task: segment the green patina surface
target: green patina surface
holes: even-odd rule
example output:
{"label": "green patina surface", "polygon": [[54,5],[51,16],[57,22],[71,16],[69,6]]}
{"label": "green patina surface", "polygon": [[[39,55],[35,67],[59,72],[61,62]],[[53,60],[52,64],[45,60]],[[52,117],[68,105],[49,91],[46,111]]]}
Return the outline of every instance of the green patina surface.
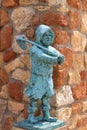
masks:
{"label": "green patina surface", "polygon": [[56,121],[58,122],[39,122],[35,124],[31,124],[26,121],[28,120],[25,120],[15,123],[15,126],[18,127],[23,128],[29,130],[54,130],[65,125],[65,122],[58,120]]}

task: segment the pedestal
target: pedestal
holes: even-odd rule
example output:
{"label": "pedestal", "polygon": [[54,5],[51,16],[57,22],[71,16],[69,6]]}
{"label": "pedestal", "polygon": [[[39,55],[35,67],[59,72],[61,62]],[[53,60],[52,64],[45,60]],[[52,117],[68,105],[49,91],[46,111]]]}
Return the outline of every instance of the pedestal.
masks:
{"label": "pedestal", "polygon": [[58,120],[56,121],[58,122],[45,122],[41,121],[35,124],[31,124],[26,121],[28,120],[22,120],[24,121],[17,122],[13,125],[17,127],[18,127],[29,130],[67,130],[67,126],[66,128],[65,122]]}

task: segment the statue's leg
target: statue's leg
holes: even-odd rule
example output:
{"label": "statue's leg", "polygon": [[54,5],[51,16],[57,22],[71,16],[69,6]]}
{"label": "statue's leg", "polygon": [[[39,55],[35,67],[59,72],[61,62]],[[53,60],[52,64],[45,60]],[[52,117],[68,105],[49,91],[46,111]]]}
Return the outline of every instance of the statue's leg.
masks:
{"label": "statue's leg", "polygon": [[30,105],[28,111],[29,112],[28,121],[30,123],[35,123],[39,121],[34,117],[36,116],[34,116],[36,109],[37,111],[37,101],[39,100],[34,99],[30,99]]}
{"label": "statue's leg", "polygon": [[41,99],[42,101],[42,106],[43,116],[43,120],[49,122],[56,122],[57,120],[57,118],[53,117],[50,116],[50,112],[48,111],[50,111],[49,98],[45,96]]}

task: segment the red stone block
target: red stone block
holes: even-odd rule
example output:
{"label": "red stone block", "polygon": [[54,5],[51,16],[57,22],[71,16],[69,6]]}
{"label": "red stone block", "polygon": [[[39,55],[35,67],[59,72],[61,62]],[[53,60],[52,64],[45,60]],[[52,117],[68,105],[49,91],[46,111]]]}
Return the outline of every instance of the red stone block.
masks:
{"label": "red stone block", "polygon": [[28,110],[28,106],[24,106],[24,118],[27,119],[28,117],[28,113],[29,115]]}
{"label": "red stone block", "polygon": [[86,126],[87,124],[87,115],[83,115],[78,119],[77,123],[77,127]]}
{"label": "red stone block", "polygon": [[82,0],[82,7],[83,11],[86,11],[87,13],[87,0]]}
{"label": "red stone block", "polygon": [[64,70],[59,70],[58,66],[54,66],[53,71],[53,78],[54,88],[56,89],[64,85],[67,80],[67,75],[68,77],[67,71],[63,69]]}
{"label": "red stone block", "polygon": [[81,0],[67,0],[67,1],[69,5],[69,6],[79,9],[81,9]]}
{"label": "red stone block", "polygon": [[3,28],[2,29],[0,32],[0,51],[4,51],[4,50],[9,48],[10,47],[11,47],[12,42],[11,44],[12,40],[12,34],[13,30],[11,26],[7,26]]}
{"label": "red stone block", "polygon": [[46,13],[42,14],[41,19],[41,23],[46,24],[50,26],[53,25],[59,25],[64,27],[68,25],[67,17],[64,15],[51,12]]}
{"label": "red stone block", "polygon": [[4,61],[7,62],[11,61],[12,60],[17,57],[17,55],[14,51],[10,50],[9,50],[5,52],[4,55]]}
{"label": "red stone block", "polygon": [[73,114],[77,114],[77,113],[81,112],[83,106],[82,102],[77,102],[79,103],[73,103],[72,106],[72,112]]}
{"label": "red stone block", "polygon": [[12,116],[7,116],[5,120],[4,124],[3,128],[4,126],[4,130],[12,130],[13,125],[15,118]]}
{"label": "red stone block", "polygon": [[38,0],[41,2],[46,3],[48,1],[46,0]]}
{"label": "red stone block", "polygon": [[67,48],[61,48],[57,49],[65,56],[65,60],[64,63],[59,67],[62,68],[71,68],[73,63],[73,51],[69,48],[65,47]]}
{"label": "red stone block", "polygon": [[38,26],[40,22],[39,14],[35,14],[34,18],[32,20],[32,26]]}
{"label": "red stone block", "polygon": [[82,81],[86,81],[87,79],[87,72],[85,71],[81,71],[80,73],[81,79]]}
{"label": "red stone block", "polygon": [[2,6],[5,8],[10,8],[18,6],[18,1],[16,0],[3,0],[2,2]]}
{"label": "red stone block", "polygon": [[9,21],[9,19],[8,12],[5,11],[0,9],[0,26],[2,26],[6,25]]}
{"label": "red stone block", "polygon": [[23,93],[23,89],[22,84],[17,82],[12,82],[14,83],[10,83],[8,86],[9,94],[11,98],[17,101],[22,101]]}
{"label": "red stone block", "polygon": [[53,30],[55,34],[55,40],[53,46],[56,46],[58,44],[67,44],[69,41],[69,36],[67,32],[63,30],[57,29],[59,28],[54,28]]}
{"label": "red stone block", "polygon": [[78,100],[78,99],[82,99],[86,97],[86,90],[87,92],[86,82],[80,82],[82,83],[73,87],[72,88],[73,97]]}
{"label": "red stone block", "polygon": [[28,30],[26,32],[26,36],[29,38],[33,38],[34,34],[34,29],[32,27],[28,28]]}
{"label": "red stone block", "polygon": [[9,81],[8,75],[4,69],[0,69],[0,83],[3,84],[3,85],[8,83]]}
{"label": "red stone block", "polygon": [[70,11],[69,14],[69,28],[72,29],[78,28],[80,25],[80,14],[78,12],[74,11]]}

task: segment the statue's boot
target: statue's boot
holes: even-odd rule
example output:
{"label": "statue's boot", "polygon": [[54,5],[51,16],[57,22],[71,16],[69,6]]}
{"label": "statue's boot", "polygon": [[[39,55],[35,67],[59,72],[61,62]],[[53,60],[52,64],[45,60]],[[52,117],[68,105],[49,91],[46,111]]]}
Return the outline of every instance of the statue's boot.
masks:
{"label": "statue's boot", "polygon": [[34,115],[34,113],[30,114],[29,114],[28,118],[28,122],[32,124],[39,122],[38,121]]}
{"label": "statue's boot", "polygon": [[43,111],[43,121],[52,122],[56,122],[57,120],[57,118],[55,117],[51,117],[49,111]]}

